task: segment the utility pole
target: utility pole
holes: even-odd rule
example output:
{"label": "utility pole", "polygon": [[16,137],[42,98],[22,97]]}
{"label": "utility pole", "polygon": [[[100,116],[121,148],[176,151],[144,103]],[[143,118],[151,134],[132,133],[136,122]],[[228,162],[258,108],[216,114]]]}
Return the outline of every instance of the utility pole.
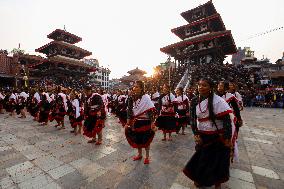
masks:
{"label": "utility pole", "polygon": [[169,82],[168,80],[169,83],[169,87],[171,91],[171,73],[170,69],[171,65],[171,57],[169,56],[167,60],[168,67],[169,71],[168,69],[169,74],[168,72],[169,76]]}

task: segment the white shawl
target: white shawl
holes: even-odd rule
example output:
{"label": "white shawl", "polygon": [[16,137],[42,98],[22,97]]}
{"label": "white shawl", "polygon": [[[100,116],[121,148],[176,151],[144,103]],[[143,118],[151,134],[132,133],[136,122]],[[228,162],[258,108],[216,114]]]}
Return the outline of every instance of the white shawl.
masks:
{"label": "white shawl", "polygon": [[174,109],[172,105],[172,107],[168,107],[169,103],[170,105],[169,98],[171,102],[173,102],[175,98],[175,97],[171,92],[169,96],[168,94],[162,98],[162,112],[174,112]]}
{"label": "white shawl", "polygon": [[67,105],[67,99],[65,94],[63,93],[59,93],[58,95],[62,97],[64,105],[65,110],[66,112],[68,108]]}
{"label": "white shawl", "polygon": [[173,102],[176,103],[177,103],[178,107],[179,110],[184,109],[186,108],[185,103],[185,101],[189,102],[188,99],[189,98],[185,95],[181,96],[179,96],[175,98]]}
{"label": "white shawl", "polygon": [[48,102],[50,103],[52,100],[49,95],[48,93],[44,92],[43,91],[43,95],[45,95]]}
{"label": "white shawl", "polygon": [[[222,120],[220,120],[216,119],[216,126],[214,126],[210,119],[209,119],[208,100],[208,98],[199,103],[196,107],[196,113],[198,120],[197,119],[197,124],[198,130],[203,131],[215,131],[218,129],[216,128],[217,126],[219,130],[223,128]],[[230,107],[226,101],[221,97],[215,94],[214,93],[213,100],[213,111],[216,116],[216,117],[220,117],[224,115],[226,115],[232,113],[232,111]]]}
{"label": "white shawl", "polygon": [[3,96],[1,92],[0,94],[0,98],[2,101],[5,97],[4,94]]}
{"label": "white shawl", "polygon": [[75,118],[78,118],[80,115],[80,111],[79,100],[78,99],[74,99],[72,102],[72,105],[75,109]]}
{"label": "white shawl", "polygon": [[150,96],[148,94],[144,94],[146,95],[143,95],[141,99],[138,99],[135,103],[134,101],[133,108],[133,113],[134,117],[137,117],[145,113],[150,110],[155,108],[155,107],[152,101],[151,100]]}
{"label": "white shawl", "polygon": [[227,92],[226,94],[221,97],[228,103],[233,99],[236,99],[238,101],[236,97],[232,94]]}
{"label": "white shawl", "polygon": [[10,97],[9,98],[9,99],[13,99],[16,100],[17,98],[15,94],[13,92]]}
{"label": "white shawl", "polygon": [[34,97],[37,101],[39,104],[40,100],[40,96],[38,92],[37,91],[34,95]]}

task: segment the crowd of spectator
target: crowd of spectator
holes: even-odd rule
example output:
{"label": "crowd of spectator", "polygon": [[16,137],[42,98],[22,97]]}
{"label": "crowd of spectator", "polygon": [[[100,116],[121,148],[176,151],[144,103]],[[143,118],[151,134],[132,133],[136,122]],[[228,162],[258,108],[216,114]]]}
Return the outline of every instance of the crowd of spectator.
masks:
{"label": "crowd of spectator", "polygon": [[155,86],[159,89],[162,85],[169,82],[169,78],[170,76],[171,89],[174,90],[185,73],[188,68],[190,77],[190,83],[189,87],[195,88],[197,83],[201,78],[205,78],[210,77],[216,84],[220,81],[231,81],[237,84],[238,88],[238,92],[242,95],[245,106],[252,107],[252,106],[263,107],[280,108],[284,108],[284,89],[280,87],[276,90],[277,86],[261,86],[259,82],[261,78],[258,72],[253,69],[247,69],[240,65],[236,66],[231,64],[201,64],[197,65],[193,65],[189,67],[187,65],[183,67],[181,66],[174,69],[162,71],[146,82],[146,87],[149,88]]}
{"label": "crowd of spectator", "polygon": [[48,77],[43,77],[41,80],[35,81],[31,84],[33,85],[41,87],[48,86],[55,86],[59,85],[66,88],[70,88],[79,90],[84,88],[87,85],[89,85],[89,78],[87,77],[78,77],[72,76],[60,77],[50,76]]}
{"label": "crowd of spectator", "polygon": [[[193,65],[188,67],[188,65],[175,68],[170,70],[166,69],[167,70],[162,71],[149,81],[152,85],[162,86],[165,83],[169,83],[169,76],[170,78],[171,88],[174,89],[177,85],[183,76],[186,70],[189,69],[190,81],[190,86],[195,86],[199,79],[204,78],[210,77],[216,83],[219,81],[234,81],[241,88],[248,88],[253,86],[258,79],[257,74],[250,70],[245,69],[242,65],[236,66],[229,64],[200,64],[198,65]],[[251,75],[254,75],[255,81],[250,80]]]}
{"label": "crowd of spectator", "polygon": [[244,106],[249,107],[259,107],[278,108],[284,108],[284,92],[283,88],[280,90],[245,90],[240,91],[243,97]]}

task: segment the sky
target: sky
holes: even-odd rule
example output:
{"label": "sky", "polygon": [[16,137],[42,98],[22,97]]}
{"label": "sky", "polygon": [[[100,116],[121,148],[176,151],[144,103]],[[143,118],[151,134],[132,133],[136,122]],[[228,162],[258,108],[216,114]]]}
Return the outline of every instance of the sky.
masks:
{"label": "sky", "polygon": [[[181,40],[171,32],[172,28],[187,24],[187,23],[180,15],[180,13],[207,2],[207,0],[79,0],[0,0],[0,49],[8,49],[9,51],[21,44],[21,49],[24,49],[27,53],[36,54],[35,49],[44,45],[51,41],[46,36],[54,30],[58,28],[63,29],[65,25],[67,31],[79,36],[84,39],[76,45],[94,53],[88,58],[97,58],[101,66],[110,68],[111,72],[110,78],[118,78],[127,74],[128,71],[137,67],[147,72],[149,77],[153,72],[153,68],[162,62],[166,62],[167,56],[160,51],[160,48]],[[271,0],[267,1],[253,0],[213,0],[216,9],[221,15],[224,23],[227,29],[231,30],[237,47],[251,47],[255,52],[257,58],[267,57],[273,62],[282,57],[284,50],[284,29],[267,34],[252,38],[251,37],[275,28],[284,26],[284,0]],[[230,62],[230,56],[226,59]]]}

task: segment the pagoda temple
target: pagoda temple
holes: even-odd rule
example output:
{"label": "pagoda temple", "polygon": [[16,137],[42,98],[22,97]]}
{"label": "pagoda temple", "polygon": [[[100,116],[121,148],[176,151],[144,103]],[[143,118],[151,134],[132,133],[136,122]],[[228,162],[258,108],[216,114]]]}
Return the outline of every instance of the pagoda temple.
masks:
{"label": "pagoda temple", "polygon": [[133,84],[134,82],[138,80],[142,80],[142,81],[146,79],[146,77],[144,75],[147,73],[144,71],[137,68],[139,67],[136,67],[136,68],[127,72],[130,75],[128,76],[124,76],[120,79],[122,83],[123,82],[125,84],[129,85],[129,86]]}
{"label": "pagoda temple", "polygon": [[170,30],[182,40],[182,41],[169,45],[160,49],[164,53],[174,58],[178,65],[179,66],[184,66],[189,68],[191,65],[195,65],[209,63],[213,63],[222,64],[224,60],[226,55],[234,54],[236,51],[236,47],[230,30],[226,30],[225,26],[220,15],[216,10],[211,0],[206,3],[188,11],[181,13],[181,16],[189,23],[187,24]]}
{"label": "pagoda temple", "polygon": [[[18,62],[24,66],[28,72],[28,76],[30,81],[39,81],[43,79],[43,78],[51,82],[48,82],[56,85],[60,84],[70,82],[72,87],[79,87],[79,85],[84,85],[88,79],[89,73],[95,71],[93,66],[84,63],[83,58],[92,54],[92,53],[88,51],[74,45],[76,43],[77,43],[83,39],[62,29],[57,29],[50,34],[46,36],[53,41],[35,50],[37,52],[45,54],[46,58],[41,56],[29,55],[18,55]],[[72,82],[76,82],[75,86]]]}

